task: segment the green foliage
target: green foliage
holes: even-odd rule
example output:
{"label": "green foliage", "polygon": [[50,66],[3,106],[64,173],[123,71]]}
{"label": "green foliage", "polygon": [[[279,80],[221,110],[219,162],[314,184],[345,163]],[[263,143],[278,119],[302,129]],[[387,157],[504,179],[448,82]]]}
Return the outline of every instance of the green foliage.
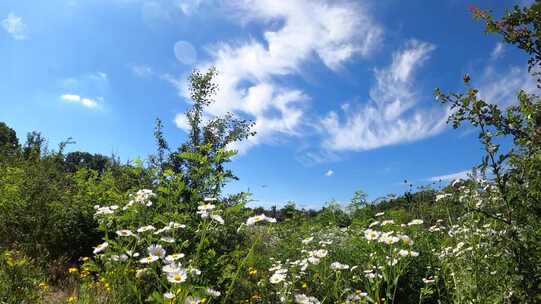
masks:
{"label": "green foliage", "polygon": [[45,276],[30,258],[19,252],[6,250],[7,251],[0,251],[0,303],[36,303],[40,302],[41,294],[40,290],[46,290],[49,286],[44,282]]}
{"label": "green foliage", "polygon": [[[189,129],[187,141],[173,151],[165,139],[162,122],[157,119],[154,134],[158,150],[147,162],[136,160],[123,165],[110,157],[82,152],[63,153],[70,140],[61,144],[57,152],[49,152],[41,133],[29,133],[25,144],[20,148],[15,132],[4,124],[0,124],[0,284],[0,301],[10,303],[203,303],[539,303],[541,299],[541,105],[539,97],[524,91],[517,93],[517,103],[505,109],[480,98],[477,89],[470,86],[471,76],[465,75],[466,92],[460,93],[435,92],[439,101],[450,109],[449,121],[456,129],[465,123],[479,128],[479,138],[485,153],[471,180],[456,181],[442,189],[413,186],[402,196],[391,195],[369,203],[365,192],[357,191],[347,207],[333,201],[320,210],[298,210],[293,202],[270,210],[245,208],[250,194],[222,195],[223,186],[236,176],[226,167],[236,152],[231,148],[252,135],[252,123],[232,116],[206,117],[205,112],[218,88],[213,81],[217,71],[211,69],[206,72],[195,71],[190,78],[193,105],[185,114]],[[499,20],[476,8],[472,9],[474,16],[485,21],[487,32],[496,33],[528,54],[530,71],[537,76],[541,62],[541,45],[539,38],[541,3],[537,2],[528,8],[516,7]],[[46,282],[45,269],[50,283],[60,290],[55,299]],[[510,148],[505,149],[499,144],[510,141]]]}

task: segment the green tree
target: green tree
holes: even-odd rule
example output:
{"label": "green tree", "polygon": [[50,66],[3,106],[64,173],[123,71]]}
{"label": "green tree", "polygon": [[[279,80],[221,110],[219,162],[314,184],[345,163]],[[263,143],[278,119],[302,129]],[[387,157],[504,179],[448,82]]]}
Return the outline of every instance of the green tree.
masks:
{"label": "green tree", "polygon": [[212,104],[215,93],[218,88],[214,80],[217,72],[213,67],[206,72],[194,71],[189,79],[190,85],[190,95],[194,105],[186,113],[186,117],[189,127],[189,136],[187,142],[183,144],[174,152],[170,156],[171,167],[174,172],[182,173],[184,177],[185,190],[182,198],[184,202],[189,202],[195,207],[198,201],[207,196],[213,197],[218,195],[228,179],[236,179],[232,172],[224,166],[237,153],[229,148],[231,144],[244,140],[256,133],[251,131],[253,125],[251,121],[235,118],[231,112],[221,117],[204,118],[204,109]]}
{"label": "green tree", "polygon": [[19,150],[19,144],[18,139],[16,135],[16,132],[3,122],[0,122],[0,158],[16,155]]}
{"label": "green tree", "polygon": [[[466,121],[479,129],[479,138],[485,150],[479,169],[490,180],[495,184],[503,200],[495,200],[492,204],[470,210],[488,218],[495,219],[508,226],[506,233],[506,251],[511,254],[514,264],[513,270],[522,293],[514,296],[521,302],[541,302],[541,146],[541,104],[539,96],[522,90],[517,93],[518,102],[504,110],[489,101],[480,98],[477,89],[471,86],[471,76],[465,75],[464,82],[467,87],[466,92],[445,94],[440,89],[436,90],[436,96],[439,101],[449,106],[452,112],[448,120],[456,128]],[[487,32],[501,35],[507,43],[515,45],[529,55],[528,63],[530,72],[536,77],[538,87],[541,82],[539,70],[541,63],[541,2],[537,1],[529,7],[515,7],[498,21],[489,13],[476,8],[472,8],[473,17],[485,21]],[[502,149],[499,143],[502,139],[511,139],[514,145],[508,150]]]}

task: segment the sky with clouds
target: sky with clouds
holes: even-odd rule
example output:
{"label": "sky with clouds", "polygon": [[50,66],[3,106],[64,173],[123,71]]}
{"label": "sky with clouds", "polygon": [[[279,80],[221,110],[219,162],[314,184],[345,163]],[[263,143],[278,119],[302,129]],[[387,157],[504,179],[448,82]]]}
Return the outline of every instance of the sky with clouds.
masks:
{"label": "sky with clouds", "polygon": [[234,147],[240,152],[231,166],[240,179],[229,186],[227,191],[251,191],[255,205],[280,205],[291,199],[303,207],[318,207],[332,198],[345,203],[361,188],[373,199],[391,193],[399,194],[405,190],[404,180],[420,185],[462,177],[480,160],[481,150],[474,133],[469,127],[455,131],[446,124],[447,110],[434,99],[433,92],[437,86],[446,91],[462,90],[461,77],[468,72],[484,98],[500,105],[512,104],[518,88],[534,90],[536,84],[526,71],[526,57],[494,35],[486,35],[481,24],[473,20],[468,10],[471,4],[502,14],[506,8],[525,1],[446,1],[250,0],[5,0],[0,3],[0,119],[15,129],[21,139],[28,131],[39,130],[48,138],[51,149],[70,136],[77,142],[71,149],[119,156],[124,160],[144,157],[154,151],[153,126],[157,116],[163,120],[167,137],[173,146],[184,141],[186,125],[183,113],[189,105],[186,79],[191,70],[217,67],[219,91],[205,115],[210,117],[230,112],[253,121],[257,135]]}

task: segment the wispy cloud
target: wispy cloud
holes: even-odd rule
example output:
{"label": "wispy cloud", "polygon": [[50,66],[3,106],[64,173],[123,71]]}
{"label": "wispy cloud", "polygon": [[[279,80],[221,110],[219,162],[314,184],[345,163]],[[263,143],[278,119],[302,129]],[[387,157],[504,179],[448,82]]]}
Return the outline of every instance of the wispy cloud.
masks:
{"label": "wispy cloud", "polygon": [[502,42],[498,42],[492,51],[490,57],[493,60],[495,60],[501,57],[503,54],[505,50],[505,46]]}
{"label": "wispy cloud", "polygon": [[325,176],[329,177],[333,175],[334,175],[334,171],[330,169],[329,170],[325,172]]}
{"label": "wispy cloud", "polygon": [[478,87],[480,97],[487,102],[499,105],[500,106],[508,106],[517,102],[517,93],[522,89],[530,93],[540,93],[535,79],[528,71],[526,67],[511,66],[505,70],[489,64],[486,67],[482,76],[476,81],[473,83]]}
{"label": "wispy cloud", "polygon": [[432,182],[443,181],[450,181],[458,179],[467,179],[469,174],[473,171],[469,170],[464,170],[466,171],[462,171],[445,175],[438,176],[434,176],[427,179],[427,180]]}
{"label": "wispy cloud", "polygon": [[414,73],[428,58],[430,53],[435,49],[435,45],[415,40],[410,40],[404,49],[394,53],[391,65],[383,69],[375,69],[375,76],[376,83],[369,92],[370,100],[366,103],[355,107],[350,104],[341,108],[344,119],[334,110],[321,120],[322,130],[326,136],[323,142],[323,147],[328,150],[341,151],[347,150],[358,151],[368,150],[390,145],[422,139],[436,134],[442,131],[446,124],[446,112],[440,109],[421,109],[417,106],[420,98],[415,88]]}
{"label": "wispy cloud", "polygon": [[103,98],[99,97],[96,99],[85,98],[75,94],[65,94],[60,97],[64,102],[71,103],[73,103],[81,105],[87,108],[95,109],[99,109],[101,104],[97,101],[103,101]]}
{"label": "wispy cloud", "polygon": [[142,78],[146,78],[150,77],[154,75],[154,72],[150,66],[143,64],[133,64],[129,66],[129,67],[134,75],[135,75]]}
{"label": "wispy cloud", "polygon": [[2,20],[2,26],[6,32],[10,34],[14,39],[19,40],[23,40],[27,38],[26,27],[25,23],[23,21],[22,17],[16,16],[14,13],[10,12],[6,18]]}
{"label": "wispy cloud", "polygon": [[[271,0],[255,1],[235,1],[230,4],[238,14],[235,18],[243,24],[258,23],[266,27],[262,42],[254,39],[235,43],[222,42],[211,48],[211,61],[199,66],[202,70],[214,65],[219,72],[217,79],[220,89],[216,98],[216,102],[209,107],[208,115],[212,116],[232,112],[254,120],[256,135],[235,148],[239,149],[241,153],[256,145],[263,143],[271,143],[283,140],[283,136],[300,136],[308,103],[312,99],[303,90],[277,81],[286,76],[299,75],[304,63],[313,58],[319,58],[324,65],[333,70],[339,70],[343,64],[355,56],[367,56],[379,43],[382,30],[371,18],[360,4],[346,1],[319,1],[315,2],[302,0],[280,1]],[[183,96],[187,96],[185,88],[179,86],[180,82],[167,77],[179,90]],[[282,26],[276,28],[277,23]]]}

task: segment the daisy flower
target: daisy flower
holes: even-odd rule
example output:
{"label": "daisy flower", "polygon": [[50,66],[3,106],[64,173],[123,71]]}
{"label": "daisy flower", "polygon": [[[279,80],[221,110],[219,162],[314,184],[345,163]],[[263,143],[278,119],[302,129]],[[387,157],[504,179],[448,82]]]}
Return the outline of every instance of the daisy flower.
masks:
{"label": "daisy flower", "polygon": [[105,242],[95,247],[93,253],[96,254],[97,254],[105,250],[109,245],[107,242]]}
{"label": "daisy flower", "polygon": [[167,280],[171,283],[177,284],[185,282],[187,278],[187,274],[186,271],[180,268],[176,269],[174,270],[176,271],[168,272],[167,275]]}
{"label": "daisy flower", "polygon": [[154,256],[160,258],[164,258],[166,254],[166,252],[161,245],[153,244],[148,247],[147,250],[150,256]]}

